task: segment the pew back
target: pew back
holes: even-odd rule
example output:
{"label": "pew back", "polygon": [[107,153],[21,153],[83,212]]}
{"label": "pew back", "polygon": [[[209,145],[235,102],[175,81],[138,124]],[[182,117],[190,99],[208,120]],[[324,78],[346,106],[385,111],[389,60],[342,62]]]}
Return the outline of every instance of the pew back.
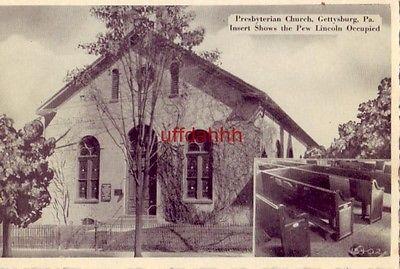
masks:
{"label": "pew back", "polygon": [[324,224],[324,220],[329,220],[329,226],[335,231],[333,235],[335,240],[339,240],[353,233],[353,229],[352,200],[348,201],[341,195],[339,191],[334,191],[328,188],[325,188],[327,183],[329,186],[329,177],[313,172],[291,168],[281,168],[279,169],[273,169],[261,172],[261,176],[256,183],[256,192],[261,194],[285,205],[307,212],[311,214],[310,218],[315,219],[310,221],[319,226],[330,233],[331,229]]}
{"label": "pew back", "polygon": [[281,222],[282,216],[285,206],[282,204],[275,204],[270,200],[259,194],[256,194],[256,223],[257,227],[262,227],[267,234],[271,237],[281,237],[281,231],[282,227]]}
{"label": "pew back", "polygon": [[333,167],[313,165],[307,165],[300,167],[300,169],[312,171],[322,173],[326,173],[345,177],[349,178],[352,185],[352,190],[356,192],[360,189],[360,185],[366,184],[361,181],[367,181],[368,186],[375,179],[379,187],[384,187],[385,192],[390,193],[391,191],[391,175],[380,171],[373,171],[367,172],[369,171],[358,170],[347,168]]}
{"label": "pew back", "polygon": [[285,204],[294,204],[302,207],[306,207],[313,213],[325,218],[329,218],[335,215],[338,208],[342,203],[346,202],[341,198],[338,193],[329,189],[329,178],[324,175],[321,176],[315,173],[310,173],[306,171],[302,171],[289,168],[284,168],[282,169],[275,169],[262,172],[262,178],[263,180],[261,184],[256,184],[263,190],[257,190],[257,192],[263,192],[266,196]]}

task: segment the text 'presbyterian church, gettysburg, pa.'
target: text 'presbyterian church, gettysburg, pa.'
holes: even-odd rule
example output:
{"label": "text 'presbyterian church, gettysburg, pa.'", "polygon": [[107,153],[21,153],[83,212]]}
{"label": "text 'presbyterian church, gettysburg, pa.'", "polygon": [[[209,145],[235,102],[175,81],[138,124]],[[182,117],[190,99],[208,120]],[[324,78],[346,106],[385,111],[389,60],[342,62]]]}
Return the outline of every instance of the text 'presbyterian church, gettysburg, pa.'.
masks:
{"label": "text 'presbyterian church, gettysburg, pa.'", "polygon": [[[178,158],[171,161],[174,169],[167,169],[158,162],[159,158],[167,159],[172,157],[161,153],[160,146],[156,150],[145,199],[146,221],[161,223],[170,222],[206,223],[211,221],[239,224],[251,224],[253,203],[253,161],[255,157],[301,157],[308,147],[319,145],[263,91],[252,86],[235,76],[191,52],[181,49],[183,56],[178,67],[173,62],[162,80],[163,90],[156,108],[153,130],[157,136],[157,143],[161,144],[161,130],[173,130],[176,126],[199,130],[237,129],[243,134],[243,143],[201,143],[197,141],[176,141]],[[55,181],[51,186],[52,204],[44,209],[41,224],[67,223],[76,225],[94,221],[109,223],[117,220],[134,222],[135,202],[135,184],[129,176],[123,155],[107,132],[103,121],[109,120],[101,117],[93,100],[88,98],[90,85],[79,87],[73,83],[69,83],[38,107],[37,113],[41,116],[46,127],[45,132],[46,137],[58,137],[69,130],[53,157],[52,162],[64,179],[60,187]],[[126,81],[122,68],[116,60],[103,55],[87,68],[91,73],[90,84],[95,83],[104,99],[112,106],[119,107],[124,100]],[[60,199],[68,199],[68,215],[64,223],[60,215]],[[135,140],[135,126],[126,126],[130,139]],[[175,124],[178,117],[179,125]]]}

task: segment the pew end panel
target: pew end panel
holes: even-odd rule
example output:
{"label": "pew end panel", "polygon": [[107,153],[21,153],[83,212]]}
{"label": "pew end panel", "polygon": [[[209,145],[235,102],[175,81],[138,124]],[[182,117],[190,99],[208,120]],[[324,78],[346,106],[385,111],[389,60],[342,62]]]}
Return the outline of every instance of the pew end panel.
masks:
{"label": "pew end panel", "polygon": [[382,218],[383,210],[383,200],[385,191],[384,187],[380,187],[378,183],[375,179],[368,181],[358,180],[354,180],[354,192],[353,196],[356,201],[360,201],[362,205],[362,218],[368,221],[370,224],[379,220]]}
{"label": "pew end panel", "polygon": [[311,248],[309,228],[308,213],[303,213],[293,217],[287,217],[283,224],[283,230],[281,239],[282,241],[282,245],[285,256],[300,257],[304,257],[311,256]]}
{"label": "pew end panel", "polygon": [[263,231],[270,237],[281,238],[281,244],[284,256],[290,256],[301,257],[310,256],[311,249],[308,222],[308,215],[304,213],[302,214],[296,214],[290,211],[285,205],[277,203],[259,194],[256,194],[256,222],[257,232]]}
{"label": "pew end panel", "polygon": [[383,211],[384,188],[379,186],[377,181],[376,180],[372,180],[371,185],[371,200],[369,214],[369,220],[368,218],[369,223],[373,223],[382,219]]}
{"label": "pew end panel", "polygon": [[335,216],[333,220],[333,227],[336,231],[336,234],[333,235],[333,240],[337,241],[342,239],[353,234],[354,215],[353,212],[354,200],[353,198],[347,199],[342,196],[337,190],[335,193],[335,205],[336,209]]}

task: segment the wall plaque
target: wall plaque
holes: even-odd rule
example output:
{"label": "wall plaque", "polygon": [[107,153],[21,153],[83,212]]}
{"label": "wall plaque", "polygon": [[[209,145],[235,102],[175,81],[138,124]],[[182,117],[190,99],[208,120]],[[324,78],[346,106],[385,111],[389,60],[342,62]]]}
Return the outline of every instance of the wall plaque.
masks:
{"label": "wall plaque", "polygon": [[101,202],[110,202],[111,200],[111,184],[102,184],[101,187]]}

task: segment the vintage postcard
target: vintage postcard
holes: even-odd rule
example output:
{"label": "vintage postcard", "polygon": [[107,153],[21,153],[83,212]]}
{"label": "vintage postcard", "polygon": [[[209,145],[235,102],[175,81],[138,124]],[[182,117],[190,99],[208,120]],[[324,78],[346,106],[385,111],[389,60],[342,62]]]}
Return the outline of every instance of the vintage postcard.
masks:
{"label": "vintage postcard", "polygon": [[321,2],[313,1],[275,2],[268,3],[183,2],[59,3],[9,3],[0,8],[0,268],[107,268],[118,264],[123,268],[325,268],[395,268],[399,266],[399,186],[398,182],[399,152],[399,3],[395,1]]}
{"label": "vintage postcard", "polygon": [[332,257],[381,257],[390,255],[391,201],[391,167],[390,160],[330,159],[323,158],[315,159],[307,158],[303,159],[285,158],[267,158],[255,160],[255,250],[256,256],[268,257],[273,256],[286,256],[313,257],[317,256]]}

